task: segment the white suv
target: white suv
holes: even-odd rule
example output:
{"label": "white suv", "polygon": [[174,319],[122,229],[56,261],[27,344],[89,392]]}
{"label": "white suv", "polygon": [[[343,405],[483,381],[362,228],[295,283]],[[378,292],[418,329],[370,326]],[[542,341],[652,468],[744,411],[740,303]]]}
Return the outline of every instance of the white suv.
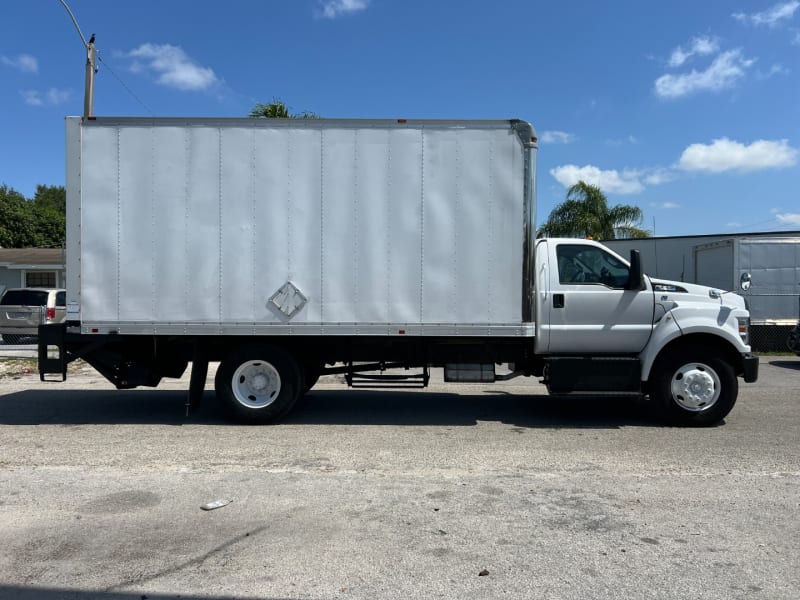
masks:
{"label": "white suv", "polygon": [[5,343],[10,344],[16,344],[23,338],[38,337],[38,328],[40,324],[50,324],[63,322],[66,316],[65,289],[35,288],[7,289],[0,301],[0,333]]}

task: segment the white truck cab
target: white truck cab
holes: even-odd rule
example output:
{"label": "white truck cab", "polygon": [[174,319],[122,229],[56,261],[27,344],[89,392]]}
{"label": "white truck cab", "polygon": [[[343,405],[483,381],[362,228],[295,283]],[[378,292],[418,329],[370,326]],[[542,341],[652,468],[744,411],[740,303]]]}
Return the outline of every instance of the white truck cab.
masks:
{"label": "white truck cab", "polygon": [[743,297],[702,286],[650,278],[642,273],[637,254],[629,262],[599,243],[582,239],[539,239],[536,246],[536,354],[548,357],[544,379],[552,391],[561,392],[616,390],[630,386],[631,391],[646,391],[679,420],[707,421],[712,415],[726,415],[735,401],[737,392],[736,371],[741,372],[747,382],[757,378],[757,357],[751,356],[748,341],[748,314]]}

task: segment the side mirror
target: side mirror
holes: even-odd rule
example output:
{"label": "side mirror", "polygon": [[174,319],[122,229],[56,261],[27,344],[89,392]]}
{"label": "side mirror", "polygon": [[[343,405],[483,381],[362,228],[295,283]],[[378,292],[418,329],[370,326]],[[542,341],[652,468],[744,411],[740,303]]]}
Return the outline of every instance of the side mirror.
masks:
{"label": "side mirror", "polygon": [[644,289],[643,278],[643,274],[640,254],[638,250],[632,250],[630,252],[630,265],[629,278],[625,286],[624,290],[640,290]]}
{"label": "side mirror", "polygon": [[748,291],[752,284],[752,278],[750,272],[743,272],[740,277],[740,288],[744,291]]}

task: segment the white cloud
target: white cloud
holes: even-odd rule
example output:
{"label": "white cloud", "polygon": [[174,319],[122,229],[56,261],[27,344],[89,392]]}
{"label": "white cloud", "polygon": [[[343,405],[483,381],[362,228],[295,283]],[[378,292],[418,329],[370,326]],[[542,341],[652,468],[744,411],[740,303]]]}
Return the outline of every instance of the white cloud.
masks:
{"label": "white cloud", "polygon": [[160,45],[156,44],[146,43],[124,55],[135,60],[130,69],[135,72],[150,72],[155,75],[158,84],[186,91],[193,91],[206,90],[218,84],[219,80],[211,68],[200,66],[189,57],[181,47],[165,44]]}
{"label": "white cloud", "polygon": [[27,73],[38,73],[38,61],[34,56],[27,54],[21,54],[14,57],[8,57],[4,55],[0,55],[0,63],[7,66],[17,69],[22,72]]}
{"label": "white cloud", "polygon": [[629,144],[634,145],[638,143],[638,139],[633,135],[629,135],[625,138],[618,138],[606,139],[604,143],[608,146],[615,147],[619,147],[625,144]]}
{"label": "white cloud", "polygon": [[581,181],[601,188],[604,192],[624,194],[632,194],[642,192],[644,187],[640,180],[640,175],[639,171],[625,170],[621,172],[616,170],[602,170],[592,165],[579,166],[570,164],[556,167],[550,171],[551,175],[565,187],[569,187]]}
{"label": "white cloud", "polygon": [[679,167],[684,170],[691,171],[702,171],[716,173],[734,170],[744,172],[773,168],[781,168],[793,166],[797,162],[798,151],[790,146],[785,139],[776,141],[758,140],[747,145],[725,138],[720,138],[709,144],[692,144],[684,150],[679,160]]}
{"label": "white cloud", "polygon": [[665,202],[657,204],[652,204],[655,208],[664,209],[675,209],[680,208],[680,205],[676,203],[667,201],[669,202]]}
{"label": "white cloud", "polygon": [[672,53],[668,62],[668,65],[673,68],[681,66],[688,60],[695,55],[704,56],[716,53],[719,49],[719,45],[716,39],[708,37],[697,37],[692,39],[689,48],[685,50],[681,45],[675,48]]}
{"label": "white cloud", "polygon": [[791,42],[792,45],[800,45],[800,32],[796,32],[794,37]]}
{"label": "white cloud", "polygon": [[324,0],[320,2],[320,8],[316,11],[316,15],[323,18],[334,19],[341,15],[358,12],[366,9],[370,0]]}
{"label": "white cloud", "polygon": [[24,90],[20,92],[24,102],[29,105],[34,106],[54,106],[62,104],[68,101],[72,96],[72,91],[64,89],[52,88],[44,92],[36,90]]}
{"label": "white cloud", "polygon": [[733,86],[739,80],[744,77],[746,70],[754,63],[754,59],[749,59],[742,56],[741,50],[737,49],[719,54],[705,71],[692,70],[691,72],[677,75],[665,74],[658,78],[655,83],[655,93],[662,98],[680,98],[699,91],[719,91]]}
{"label": "white cloud", "polygon": [[761,80],[765,80],[777,75],[788,75],[790,71],[785,67],[781,64],[777,63],[773,64],[767,72],[760,71],[756,72],[756,77]]}
{"label": "white cloud", "polygon": [[797,226],[800,226],[800,213],[779,213],[775,215],[779,222],[782,224]]}
{"label": "white cloud", "polygon": [[573,142],[577,139],[574,134],[566,132],[553,130],[555,131],[543,131],[539,137],[539,141],[548,144],[568,144]]}
{"label": "white cloud", "polygon": [[20,92],[20,93],[25,103],[32,106],[42,106],[44,103],[41,96],[40,92],[33,90],[24,90]]}
{"label": "white cloud", "polygon": [[643,178],[644,182],[649,185],[661,185],[674,180],[675,176],[674,170],[663,168],[655,168],[646,173]]}
{"label": "white cloud", "polygon": [[770,27],[775,27],[783,21],[792,19],[795,13],[800,7],[800,0],[792,0],[790,1],[777,4],[766,10],[761,12],[751,14],[739,13],[734,13],[732,16],[741,22],[750,23],[757,26],[764,25]]}

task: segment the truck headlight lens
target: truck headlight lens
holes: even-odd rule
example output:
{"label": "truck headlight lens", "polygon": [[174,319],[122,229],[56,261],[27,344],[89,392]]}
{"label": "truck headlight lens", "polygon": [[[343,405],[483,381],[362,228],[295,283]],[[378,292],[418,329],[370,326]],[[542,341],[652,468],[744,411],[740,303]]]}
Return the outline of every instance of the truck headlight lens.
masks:
{"label": "truck headlight lens", "polygon": [[745,345],[749,345],[749,318],[741,317],[737,317],[738,325],[738,329],[739,335]]}

